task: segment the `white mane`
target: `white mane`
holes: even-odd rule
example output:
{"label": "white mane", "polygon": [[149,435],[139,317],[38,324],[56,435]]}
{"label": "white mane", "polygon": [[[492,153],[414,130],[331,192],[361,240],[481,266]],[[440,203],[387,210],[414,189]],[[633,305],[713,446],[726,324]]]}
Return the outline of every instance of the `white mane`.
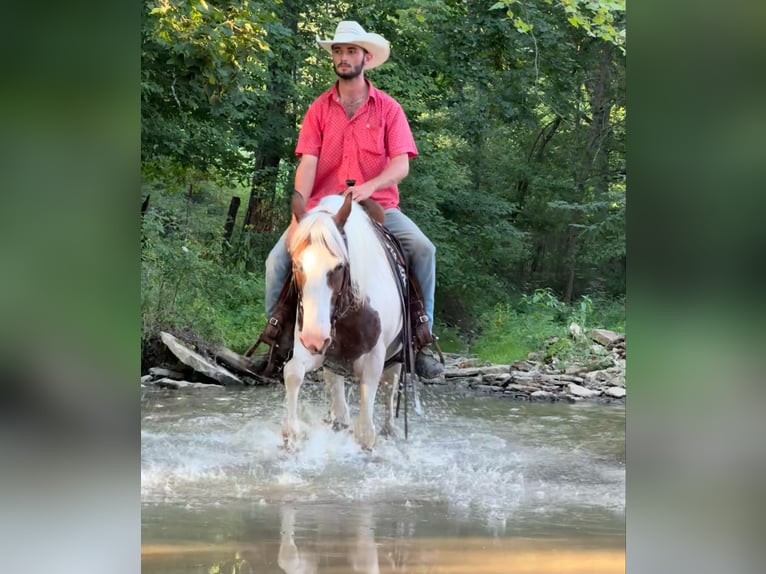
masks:
{"label": "white mane", "polygon": [[340,194],[324,197],[317,206],[305,215],[294,231],[290,246],[290,251],[308,239],[314,245],[323,244],[336,257],[349,264],[351,289],[354,300],[358,300],[369,294],[375,286],[385,285],[386,274],[391,275],[389,266],[380,264],[387,256],[365,211],[358,203],[352,201],[352,210],[344,226],[348,248],[332,218],[343,203],[344,199]]}

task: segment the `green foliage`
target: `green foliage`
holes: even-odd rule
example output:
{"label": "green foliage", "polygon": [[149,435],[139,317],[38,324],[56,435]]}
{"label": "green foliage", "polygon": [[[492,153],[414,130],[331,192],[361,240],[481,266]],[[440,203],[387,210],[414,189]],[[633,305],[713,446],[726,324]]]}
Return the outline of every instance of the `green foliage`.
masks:
{"label": "green foliage", "polygon": [[[570,314],[594,325],[624,325],[626,175],[625,171],[625,0],[463,1],[421,0],[405,5],[395,1],[298,3],[294,0],[202,2],[197,0],[144,0],[142,12],[142,177],[152,193],[152,210],[145,215],[142,257],[143,318],[146,330],[169,327],[190,329],[236,346],[236,341],[252,341],[263,323],[263,260],[287,221],[297,131],[308,104],[335,80],[328,55],[315,44],[315,36],[331,36],[339,19],[353,19],[392,42],[390,62],[368,73],[369,80],[398,99],[409,118],[420,155],[411,162],[410,174],[400,185],[401,207],[437,246],[436,322],[446,344],[460,350],[462,340],[491,357],[523,357],[554,335],[565,341]],[[231,245],[223,250],[220,237],[229,198],[235,192],[243,201]],[[242,219],[252,195],[253,205],[252,229],[244,232]]]}
{"label": "green foliage", "polygon": [[265,323],[263,304],[263,274],[245,272],[242,263],[223,255],[220,238],[225,211],[216,211],[203,204],[195,204],[191,199],[157,194],[157,200],[144,216],[142,232],[142,328],[145,338],[162,330],[174,330],[190,332],[210,344],[223,344],[241,352],[256,340]]}
{"label": "green foliage", "polygon": [[507,363],[526,358],[530,352],[545,351],[544,360],[561,368],[577,363],[593,369],[608,366],[604,362],[605,354],[597,350],[586,336],[573,337],[569,332],[569,325],[576,322],[584,331],[593,328],[605,328],[621,332],[625,331],[625,309],[622,303],[585,295],[574,305],[566,305],[547,287],[521,296],[514,307],[509,303],[497,304],[493,310],[482,315],[482,333],[470,347],[470,352],[485,360],[497,363]]}
{"label": "green foliage", "polygon": [[[582,28],[590,36],[616,45],[625,53],[625,26],[624,22],[625,0],[545,0],[546,4],[550,5],[554,4],[563,9],[568,23],[576,28]],[[508,19],[512,20],[514,28],[520,33],[525,34],[533,30],[535,26],[525,18],[526,3],[519,0],[500,0],[491,6],[489,10],[504,10]],[[520,9],[519,15],[515,14],[514,10],[517,5]]]}

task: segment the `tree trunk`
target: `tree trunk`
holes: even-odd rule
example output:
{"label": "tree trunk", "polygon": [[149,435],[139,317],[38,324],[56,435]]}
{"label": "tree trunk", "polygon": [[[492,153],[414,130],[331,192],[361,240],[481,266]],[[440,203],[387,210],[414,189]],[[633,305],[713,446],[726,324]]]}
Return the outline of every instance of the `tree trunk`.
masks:
{"label": "tree trunk", "polygon": [[231,242],[231,238],[237,213],[240,206],[241,201],[239,197],[235,196],[231,199],[224,227],[223,244],[224,251],[227,249]]}
{"label": "tree trunk", "polygon": [[[610,87],[612,80],[612,44],[594,41],[591,45],[591,49],[597,50],[595,55],[598,59],[598,71],[592,79],[586,79],[585,84],[589,99],[591,115],[590,120],[584,128],[585,145],[579,163],[575,169],[574,182],[579,195],[578,202],[581,206],[600,200],[608,192],[609,174],[607,139],[611,129],[610,116],[612,105],[610,94]],[[575,295],[574,286],[578,262],[579,232],[575,226],[587,221],[583,209],[575,209],[573,213],[568,234],[566,260],[566,285],[564,299],[570,305]]]}
{"label": "tree trunk", "polygon": [[243,228],[249,231],[264,232],[272,231],[270,218],[267,216],[268,212],[266,202],[273,197],[277,178],[277,174],[280,157],[258,151],[256,155],[256,159],[248,205],[243,224]]}

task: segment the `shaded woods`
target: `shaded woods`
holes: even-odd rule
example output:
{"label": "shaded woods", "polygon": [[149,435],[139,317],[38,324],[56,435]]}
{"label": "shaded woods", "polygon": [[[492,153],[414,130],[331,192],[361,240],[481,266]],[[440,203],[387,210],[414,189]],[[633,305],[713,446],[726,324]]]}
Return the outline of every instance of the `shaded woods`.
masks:
{"label": "shaded woods", "polygon": [[624,330],[625,258],[625,92],[624,1],[534,0],[520,2],[416,0],[405,7],[395,2],[221,2],[158,0],[142,3],[142,197],[143,205],[142,313],[145,342],[161,328],[242,351],[256,338],[263,325],[263,264],[269,249],[288,222],[298,126],[309,103],[334,81],[330,60],[314,39],[331,35],[339,19],[353,19],[392,42],[391,59],[367,75],[372,82],[398,99],[408,116],[420,153],[400,187],[402,208],[437,245],[436,331],[447,349],[469,349],[492,361],[522,359],[549,337],[565,334],[569,323]]}

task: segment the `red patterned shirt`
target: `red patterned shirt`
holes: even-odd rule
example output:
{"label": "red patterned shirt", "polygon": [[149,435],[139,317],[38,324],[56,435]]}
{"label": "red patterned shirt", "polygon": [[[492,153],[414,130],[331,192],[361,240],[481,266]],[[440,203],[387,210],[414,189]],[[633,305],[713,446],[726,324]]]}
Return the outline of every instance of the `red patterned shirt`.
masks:
{"label": "red patterned shirt", "polygon": [[[367,81],[369,88],[368,98],[357,111],[353,118],[349,120],[339,100],[337,84],[321,95],[311,104],[306,114],[299,135],[295,155],[310,154],[318,157],[317,171],[310,197],[306,208],[311,209],[324,197],[346,189],[346,179],[354,179],[358,185],[378,176],[388,165],[391,158],[406,153],[410,159],[419,155],[407,120],[401,105],[389,95],[375,88]],[[385,209],[399,206],[398,185],[393,185],[374,192],[371,197]]]}

